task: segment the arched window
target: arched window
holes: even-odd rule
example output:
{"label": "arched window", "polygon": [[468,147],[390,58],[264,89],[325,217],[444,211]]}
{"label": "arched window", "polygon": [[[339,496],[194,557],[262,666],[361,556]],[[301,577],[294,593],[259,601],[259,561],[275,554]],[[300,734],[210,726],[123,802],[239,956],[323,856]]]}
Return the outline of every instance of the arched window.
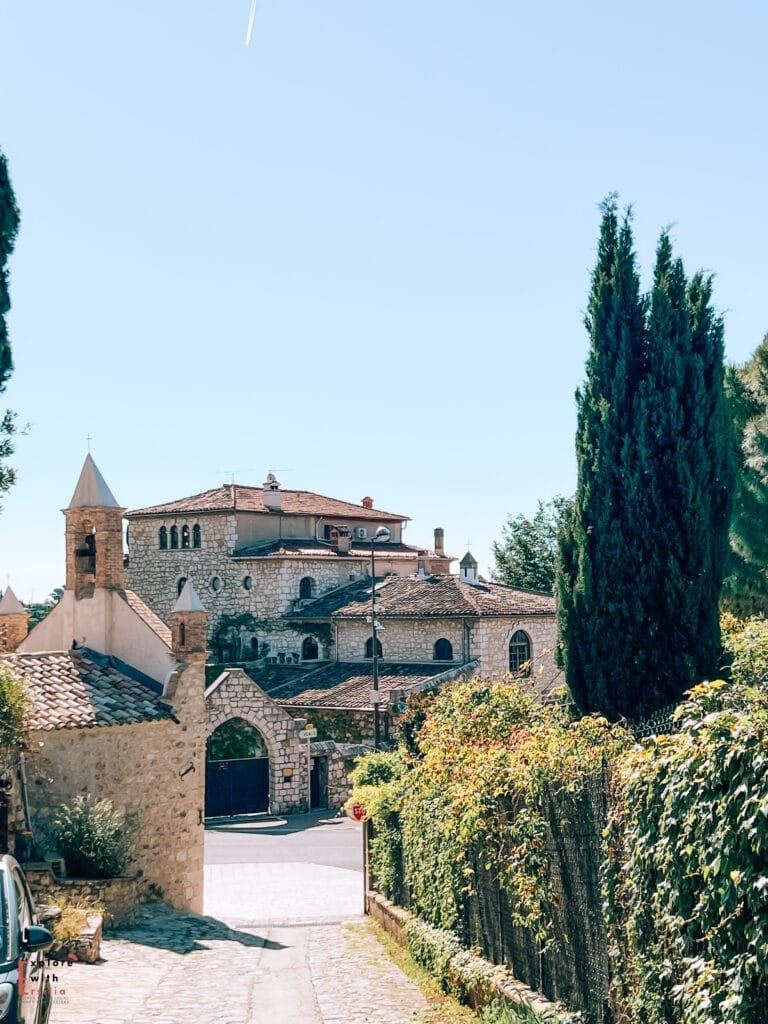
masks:
{"label": "arched window", "polygon": [[177,596],[180,596],[183,589],[187,581],[187,577],[181,577],[177,582]]}
{"label": "arched window", "polygon": [[523,630],[518,630],[512,636],[509,643],[509,671],[525,678],[531,676],[531,644],[530,637]]}
{"label": "arched window", "polygon": [[168,548],[168,534],[167,530],[165,526],[161,526],[159,530],[159,549],[164,550]]}
{"label": "arched window", "polygon": [[170,534],[170,545],[171,549],[178,549],[179,545],[179,536],[178,529],[175,525],[171,527]]}
{"label": "arched window", "polygon": [[193,548],[201,548],[201,528],[199,524],[194,524],[192,532],[192,544]]}
{"label": "arched window", "polygon": [[253,585],[253,581],[252,576],[248,575],[243,578],[242,584],[243,588],[247,591],[251,590]]}
{"label": "arched window", "polygon": [[223,584],[221,579],[218,575],[214,575],[211,579],[209,583],[209,588],[215,593],[219,593],[222,589]]}
{"label": "arched window", "polygon": [[319,654],[319,649],[316,640],[312,637],[306,637],[303,642],[302,647],[302,660],[306,661],[313,660],[318,660]]}
{"label": "arched window", "polygon": [[452,644],[446,638],[439,638],[434,645],[433,659],[437,661],[453,661],[453,651]]}
{"label": "arched window", "polygon": [[301,579],[299,586],[299,599],[309,599],[314,596],[316,587],[315,580],[310,577],[305,577]]}
{"label": "arched window", "polygon": [[179,623],[179,642],[182,649],[186,644],[186,628],[185,623]]}
{"label": "arched window", "polygon": [[[369,637],[366,642],[365,647],[365,658],[373,658],[373,638]],[[376,638],[376,652],[378,658],[383,658],[383,653],[382,644],[378,638]]]}
{"label": "arched window", "polygon": [[188,549],[190,546],[190,533],[189,526],[185,524],[182,528],[181,533],[181,547],[184,549]]}

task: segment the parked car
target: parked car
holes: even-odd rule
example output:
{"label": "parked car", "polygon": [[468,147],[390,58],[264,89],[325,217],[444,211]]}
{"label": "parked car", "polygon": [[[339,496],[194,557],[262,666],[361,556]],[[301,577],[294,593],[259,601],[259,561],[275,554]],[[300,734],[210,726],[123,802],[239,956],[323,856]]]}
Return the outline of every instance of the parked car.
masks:
{"label": "parked car", "polygon": [[12,1024],[47,1024],[51,1003],[51,988],[43,954],[52,944],[54,938],[49,931],[38,924],[34,904],[24,875],[17,861],[11,855],[3,854],[0,860],[0,1022]]}

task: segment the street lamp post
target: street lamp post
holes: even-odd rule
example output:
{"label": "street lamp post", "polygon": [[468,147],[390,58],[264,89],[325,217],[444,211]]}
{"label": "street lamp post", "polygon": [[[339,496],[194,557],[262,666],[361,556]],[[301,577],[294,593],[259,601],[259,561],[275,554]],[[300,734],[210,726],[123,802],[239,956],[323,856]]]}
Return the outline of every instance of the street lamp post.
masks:
{"label": "street lamp post", "polygon": [[379,750],[381,740],[380,701],[378,667],[378,634],[382,628],[376,617],[380,607],[376,601],[375,562],[375,552],[374,543],[379,542],[386,542],[391,536],[390,530],[385,527],[380,527],[371,539],[370,543],[371,575],[371,612],[369,617],[371,622],[372,668],[372,700],[374,708],[374,749]]}

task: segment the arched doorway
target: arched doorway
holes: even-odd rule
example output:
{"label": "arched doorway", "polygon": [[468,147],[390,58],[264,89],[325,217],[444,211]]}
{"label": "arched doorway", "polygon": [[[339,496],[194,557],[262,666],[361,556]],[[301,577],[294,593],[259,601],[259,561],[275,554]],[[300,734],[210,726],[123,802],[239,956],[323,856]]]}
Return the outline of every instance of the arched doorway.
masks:
{"label": "arched doorway", "polygon": [[241,718],[231,718],[224,722],[208,736],[206,748],[206,786],[205,817],[215,817],[266,812],[269,806],[269,758],[266,743],[259,730]]}

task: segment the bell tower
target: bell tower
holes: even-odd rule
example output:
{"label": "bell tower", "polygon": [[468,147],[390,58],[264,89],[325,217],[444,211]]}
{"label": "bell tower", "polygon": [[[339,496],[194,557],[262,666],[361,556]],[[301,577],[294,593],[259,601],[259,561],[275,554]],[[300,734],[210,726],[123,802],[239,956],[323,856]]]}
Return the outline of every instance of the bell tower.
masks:
{"label": "bell tower", "polygon": [[76,600],[92,597],[95,589],[119,590],[124,588],[124,571],[122,529],[122,520],[125,509],[119,506],[89,453],[85,460],[74,494],[68,507],[63,510],[66,518],[66,590],[73,591]]}

